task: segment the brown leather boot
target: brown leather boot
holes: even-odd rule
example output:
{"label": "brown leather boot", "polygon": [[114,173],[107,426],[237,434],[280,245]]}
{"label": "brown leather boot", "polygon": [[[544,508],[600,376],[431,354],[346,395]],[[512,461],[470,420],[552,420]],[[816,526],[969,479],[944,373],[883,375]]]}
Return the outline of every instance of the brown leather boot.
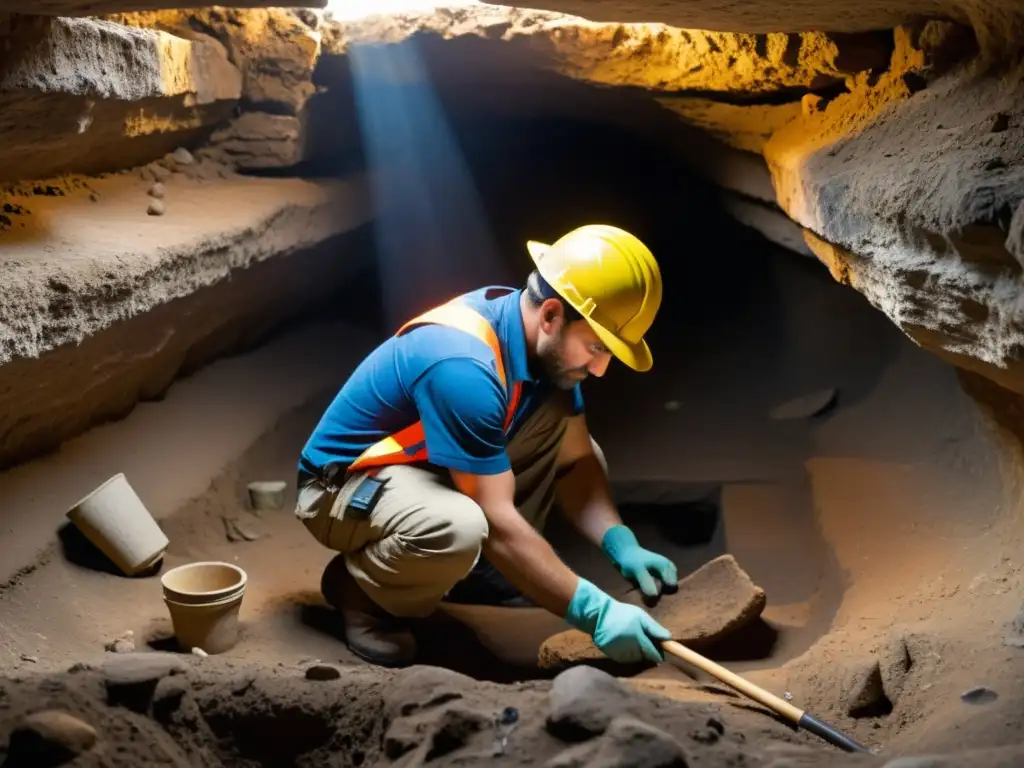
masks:
{"label": "brown leather boot", "polygon": [[413,663],[417,650],[415,638],[403,620],[388,613],[364,593],[347,569],[343,555],[338,555],[327,566],[321,579],[321,591],[326,601],[341,613],[344,621],[345,640],[351,651],[368,662],[389,667],[405,666]]}

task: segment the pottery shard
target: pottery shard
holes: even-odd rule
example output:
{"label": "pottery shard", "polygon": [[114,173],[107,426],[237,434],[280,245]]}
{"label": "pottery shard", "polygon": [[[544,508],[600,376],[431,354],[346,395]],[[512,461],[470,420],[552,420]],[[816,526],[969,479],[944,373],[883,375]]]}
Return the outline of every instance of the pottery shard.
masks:
{"label": "pottery shard", "polygon": [[553,735],[566,742],[579,742],[604,733],[614,718],[634,700],[632,693],[617,679],[606,672],[587,666],[578,666],[562,672],[554,679],[550,693],[550,711],[546,723],[547,730]]}
{"label": "pottery shard", "polygon": [[[712,560],[678,583],[678,592],[662,596],[649,613],[672,632],[674,639],[688,646],[706,646],[722,638],[759,617],[766,605],[766,594],[740,567],[732,555],[723,555]],[[605,656],[585,633],[571,629],[548,638],[539,649],[538,665],[543,668],[557,668],[584,661],[604,660]],[[621,600],[640,606],[644,605],[638,592],[633,590]]]}
{"label": "pottery shard", "polygon": [[91,749],[97,741],[97,733],[91,725],[68,713],[58,710],[47,710],[27,715],[11,732],[8,759],[11,765],[55,765],[70,761]]}

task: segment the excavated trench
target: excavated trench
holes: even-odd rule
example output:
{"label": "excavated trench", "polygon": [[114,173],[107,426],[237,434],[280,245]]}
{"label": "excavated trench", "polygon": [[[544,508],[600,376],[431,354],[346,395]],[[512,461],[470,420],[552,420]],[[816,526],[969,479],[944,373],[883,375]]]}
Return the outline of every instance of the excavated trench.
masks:
{"label": "excavated trench", "polygon": [[[384,765],[455,764],[616,765],[888,765],[896,756],[939,755],[933,765],[1012,766],[1024,759],[1024,672],[1021,610],[1019,396],[985,376],[989,360],[959,369],[913,342],[890,318],[877,284],[845,274],[774,205],[759,155],[709,142],[715,121],[684,125],[629,83],[596,85],[523,64],[523,48],[439,27],[435,18],[409,50],[428,72],[372,88],[379,118],[400,103],[441,106],[438,114],[412,114],[400,134],[361,137],[355,68],[326,27],[322,58],[304,74],[320,87],[304,109],[286,104],[298,90],[281,49],[266,49],[279,68],[258,66],[259,42],[227,47],[242,72],[242,114],[272,114],[275,126],[302,114],[303,148],[276,134],[246,139],[241,126],[208,143],[188,133],[196,163],[58,181],[62,194],[7,196],[22,208],[0,234],[0,258],[8,283],[2,314],[0,486],[0,765]],[[617,366],[585,388],[590,429],[603,449],[624,516],[644,544],[674,558],[683,577],[722,553],[730,553],[767,595],[762,616],[703,652],[878,750],[876,756],[846,757],[696,671],[673,663],[592,681],[536,667],[538,646],[565,625],[539,610],[450,605],[420,628],[422,663],[407,671],[380,670],[361,663],[339,642],[337,621],[316,590],[330,556],[290,514],[297,451],[343,379],[400,316],[483,280],[518,283],[526,274],[525,240],[549,240],[587,220],[612,222],[639,234],[660,258],[666,299],[650,338],[656,367],[644,376]],[[156,574],[126,579],[61,519],[73,502],[116,472],[124,472],[172,542],[160,570],[199,559],[233,561],[248,572],[240,642],[223,656],[178,654]],[[614,591],[621,585],[613,568],[555,518],[549,538],[577,572]],[[255,513],[246,502],[247,482],[288,480],[284,509]],[[828,101],[837,98],[835,79],[745,99],[773,109],[806,92]],[[157,176],[166,189],[164,215],[144,216]],[[828,405],[781,417],[778,408],[807,395]],[[171,20],[113,19],[173,31]],[[272,69],[285,86],[252,85]],[[215,18],[191,28],[218,36]],[[368,36],[360,24],[340,35]]]}

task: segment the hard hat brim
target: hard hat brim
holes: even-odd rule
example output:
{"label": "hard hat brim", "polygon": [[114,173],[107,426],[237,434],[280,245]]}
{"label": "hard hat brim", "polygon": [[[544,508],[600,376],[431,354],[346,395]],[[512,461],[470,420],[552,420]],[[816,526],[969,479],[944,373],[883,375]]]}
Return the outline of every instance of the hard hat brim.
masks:
{"label": "hard hat brim", "polygon": [[[630,343],[620,338],[610,331],[588,318],[584,318],[603,343],[616,358],[632,369],[639,372],[645,372],[651,369],[653,365],[653,357],[650,349],[646,341],[642,339],[636,343]],[[527,248],[533,261],[543,276],[544,272],[539,262],[544,254],[552,246],[537,241],[529,240],[527,244]]]}

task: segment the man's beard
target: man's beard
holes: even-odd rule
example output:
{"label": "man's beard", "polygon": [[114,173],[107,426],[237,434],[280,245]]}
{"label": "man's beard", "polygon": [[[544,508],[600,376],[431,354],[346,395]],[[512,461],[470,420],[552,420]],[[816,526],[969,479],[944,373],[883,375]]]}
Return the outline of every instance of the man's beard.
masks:
{"label": "man's beard", "polygon": [[585,378],[588,372],[586,366],[574,368],[570,368],[564,363],[563,351],[564,343],[561,334],[538,351],[538,356],[542,366],[545,378],[558,388],[564,390],[570,390]]}

